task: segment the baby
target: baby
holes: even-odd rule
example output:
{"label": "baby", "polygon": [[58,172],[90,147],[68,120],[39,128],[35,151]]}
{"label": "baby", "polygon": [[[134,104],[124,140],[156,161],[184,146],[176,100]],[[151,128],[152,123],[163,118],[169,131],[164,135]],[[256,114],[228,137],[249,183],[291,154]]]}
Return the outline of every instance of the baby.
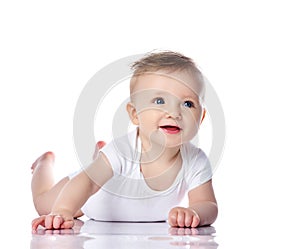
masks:
{"label": "baby", "polygon": [[[212,172],[208,159],[202,150],[193,145],[190,141],[194,138],[205,115],[205,110],[203,106],[204,96],[204,83],[201,73],[192,60],[184,55],[175,52],[167,51],[149,54],[132,65],[133,75],[130,82],[130,101],[127,105],[127,112],[136,129],[104,146],[104,143],[97,143],[94,160],[91,164],[75,175],[66,177],[55,184],[53,177],[54,154],[50,152],[45,153],[36,160],[32,166],[33,173],[32,180],[32,194],[35,207],[40,216],[32,221],[32,229],[36,230],[40,224],[47,229],[56,229],[71,228],[74,224],[74,219],[83,215],[96,220],[109,221],[151,222],[168,220],[169,224],[176,227],[194,227],[213,224],[217,216],[218,208],[212,185]],[[178,207],[186,195],[188,196],[188,207]]]}

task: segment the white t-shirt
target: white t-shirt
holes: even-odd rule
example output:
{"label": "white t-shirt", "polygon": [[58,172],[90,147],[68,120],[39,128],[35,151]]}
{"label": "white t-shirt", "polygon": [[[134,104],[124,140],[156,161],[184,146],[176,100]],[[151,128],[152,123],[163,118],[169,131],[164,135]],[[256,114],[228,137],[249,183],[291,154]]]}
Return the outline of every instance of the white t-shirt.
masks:
{"label": "white t-shirt", "polygon": [[182,159],[182,166],[173,184],[167,189],[163,191],[157,191],[150,188],[147,184],[140,170],[140,154],[141,142],[137,135],[137,129],[122,137],[114,140],[101,150],[107,157],[114,171],[114,175],[98,192],[91,196],[82,208],[82,210],[86,216],[92,219],[104,221],[130,221],[134,222],[143,221],[147,222],[167,220],[170,209],[176,206],[178,206],[188,191],[206,182],[211,179],[212,173],[209,161],[204,152],[190,143],[186,143],[181,146],[180,151]]}

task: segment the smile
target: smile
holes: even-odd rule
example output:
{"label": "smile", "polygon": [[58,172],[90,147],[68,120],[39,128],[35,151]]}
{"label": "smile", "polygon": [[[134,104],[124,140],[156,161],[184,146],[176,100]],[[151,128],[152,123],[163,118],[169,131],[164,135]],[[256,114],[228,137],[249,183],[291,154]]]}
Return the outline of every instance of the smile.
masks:
{"label": "smile", "polygon": [[161,129],[165,132],[169,134],[176,134],[180,132],[181,130],[179,127],[170,125],[166,125],[164,126],[160,126],[160,130]]}

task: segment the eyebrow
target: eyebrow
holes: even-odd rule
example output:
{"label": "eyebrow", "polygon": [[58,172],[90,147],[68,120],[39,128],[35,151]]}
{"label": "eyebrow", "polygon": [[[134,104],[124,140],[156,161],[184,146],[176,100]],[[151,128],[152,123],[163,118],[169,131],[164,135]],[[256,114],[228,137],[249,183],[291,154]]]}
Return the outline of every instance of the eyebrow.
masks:
{"label": "eyebrow", "polygon": [[173,95],[169,93],[170,92],[159,90],[161,91],[155,91],[155,90],[154,88],[153,93],[150,94],[159,95],[164,95],[166,94]]}
{"label": "eyebrow", "polygon": [[167,95],[174,96],[179,99],[181,99],[196,100],[199,104],[200,102],[200,97],[196,95],[197,96],[195,99],[195,96],[188,95],[184,95],[179,97],[173,94],[168,92],[169,91],[165,91],[159,90],[160,91],[155,91],[152,93],[151,94],[158,96],[162,96]]}

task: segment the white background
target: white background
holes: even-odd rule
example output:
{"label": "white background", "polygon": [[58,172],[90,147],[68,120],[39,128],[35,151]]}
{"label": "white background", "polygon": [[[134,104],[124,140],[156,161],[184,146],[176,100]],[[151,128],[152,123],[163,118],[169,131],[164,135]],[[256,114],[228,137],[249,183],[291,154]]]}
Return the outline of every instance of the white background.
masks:
{"label": "white background", "polygon": [[299,221],[299,152],[299,86],[300,45],[299,26],[300,20],[298,2],[293,0],[277,1],[256,0],[248,1],[229,0],[225,1],[128,1],[0,1],[0,113],[1,197],[1,232],[7,238],[20,237],[13,242],[23,244],[23,239],[30,241],[30,220],[36,216],[31,200],[30,185],[30,166],[36,157],[48,150],[53,150],[57,156],[57,174],[67,174],[78,168],[73,142],[73,115],[80,92],[90,78],[105,65],[126,56],[150,51],[154,49],[168,49],[181,52],[195,60],[216,90],[224,109],[226,121],[226,144],[222,160],[214,176],[214,184],[221,212],[215,225],[219,248],[274,248],[295,246]]}

